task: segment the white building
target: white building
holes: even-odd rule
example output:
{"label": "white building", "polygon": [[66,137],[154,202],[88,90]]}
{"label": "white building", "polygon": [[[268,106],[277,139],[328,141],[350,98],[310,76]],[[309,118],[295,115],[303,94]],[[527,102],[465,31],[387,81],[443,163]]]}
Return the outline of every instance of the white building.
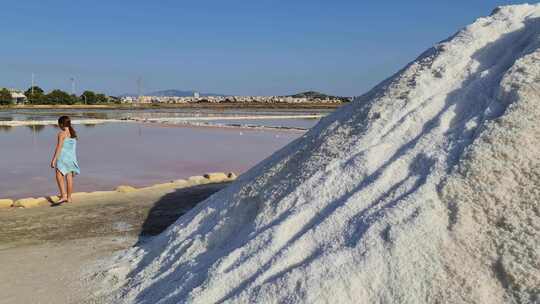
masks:
{"label": "white building", "polygon": [[343,100],[336,98],[315,98],[301,97],[279,96],[205,96],[201,97],[196,91],[193,97],[189,96],[188,97],[166,96],[141,96],[137,98],[129,97],[122,97],[121,100],[124,103],[135,103],[143,104],[158,103],[175,104],[208,103],[228,103],[251,104],[257,103],[272,104],[288,104],[329,103],[333,103],[338,104],[343,102]]}
{"label": "white building", "polygon": [[27,102],[28,100],[27,98],[22,91],[14,89],[9,88],[7,89],[11,95],[12,99],[12,102],[16,104],[23,104]]}

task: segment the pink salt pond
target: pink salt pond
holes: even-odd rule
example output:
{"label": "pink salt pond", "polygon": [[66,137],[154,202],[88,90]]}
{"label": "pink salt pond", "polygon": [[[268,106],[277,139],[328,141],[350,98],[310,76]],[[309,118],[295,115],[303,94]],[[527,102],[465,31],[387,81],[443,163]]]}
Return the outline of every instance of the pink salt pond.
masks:
{"label": "pink salt pond", "polygon": [[[304,133],[296,131],[283,131],[229,128],[169,127],[157,124],[119,123],[108,123],[99,125],[88,126],[80,125],[75,126],[79,134],[78,156],[82,174],[76,177],[75,191],[110,190],[121,184],[128,184],[137,187],[160,183],[205,173],[218,171],[242,173]],[[52,195],[57,193],[53,172],[49,166],[55,143],[57,128],[52,126],[27,126],[23,127],[1,127],[0,132],[0,198],[15,198]]]}

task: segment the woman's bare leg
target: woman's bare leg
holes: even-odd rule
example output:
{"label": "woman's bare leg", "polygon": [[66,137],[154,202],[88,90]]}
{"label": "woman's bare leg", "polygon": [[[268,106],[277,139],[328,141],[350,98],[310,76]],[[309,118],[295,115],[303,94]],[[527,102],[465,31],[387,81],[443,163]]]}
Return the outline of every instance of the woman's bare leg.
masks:
{"label": "woman's bare leg", "polygon": [[67,175],[66,173],[67,187],[67,198],[68,202],[70,202],[72,201],[71,197],[73,192],[73,173],[68,173]]}
{"label": "woman's bare leg", "polygon": [[60,191],[61,197],[60,199],[67,199],[66,191],[65,186],[64,177],[59,170],[56,170],[56,179],[58,187]]}

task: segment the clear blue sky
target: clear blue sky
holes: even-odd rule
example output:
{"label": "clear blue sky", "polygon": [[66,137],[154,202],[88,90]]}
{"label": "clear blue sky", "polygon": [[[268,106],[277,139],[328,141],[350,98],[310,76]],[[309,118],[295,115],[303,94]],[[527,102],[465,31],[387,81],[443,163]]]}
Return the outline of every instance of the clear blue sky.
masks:
{"label": "clear blue sky", "polygon": [[137,91],[136,79],[142,77],[145,91],[173,88],[230,94],[261,95],[278,95],[307,90],[315,90],[338,95],[359,95],[409,62],[427,48],[500,5],[521,2],[491,0],[415,1],[343,1],[293,0],[273,1],[261,0],[197,1],[165,0],[158,1],[120,0],[69,1],[17,0],[3,0],[0,9],[0,87],[28,88],[33,71],[37,84],[48,90],[55,88],[70,90],[69,77],[77,77],[78,91],[89,89],[115,94]]}

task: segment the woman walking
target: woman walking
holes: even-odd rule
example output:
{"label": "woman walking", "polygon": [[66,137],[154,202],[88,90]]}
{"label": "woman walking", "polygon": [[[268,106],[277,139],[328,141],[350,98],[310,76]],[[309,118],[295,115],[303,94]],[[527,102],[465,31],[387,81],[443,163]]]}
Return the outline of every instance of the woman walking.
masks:
{"label": "woman walking", "polygon": [[66,203],[71,203],[72,199],[71,196],[73,192],[73,176],[80,173],[76,155],[77,133],[71,125],[71,119],[67,116],[63,116],[58,119],[58,125],[61,130],[59,132],[57,138],[57,143],[53,158],[51,162],[51,168],[55,169],[57,183],[60,193],[60,199],[56,204]]}

